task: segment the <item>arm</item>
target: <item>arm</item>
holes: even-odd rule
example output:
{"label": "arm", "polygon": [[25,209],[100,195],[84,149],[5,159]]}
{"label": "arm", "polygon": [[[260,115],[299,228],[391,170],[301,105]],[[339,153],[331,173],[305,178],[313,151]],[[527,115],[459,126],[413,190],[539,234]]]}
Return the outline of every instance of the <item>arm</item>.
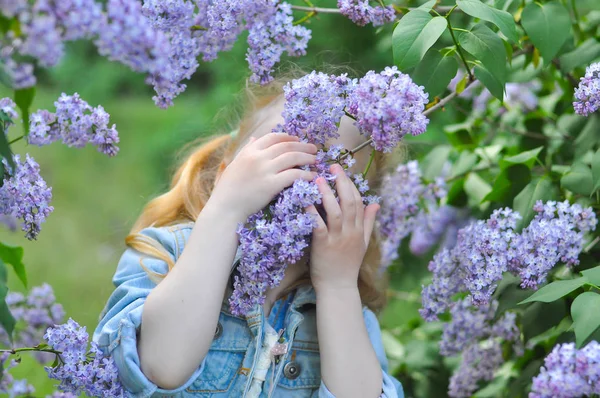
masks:
{"label": "arm", "polygon": [[316,149],[315,145],[299,142],[297,138],[284,134],[268,134],[258,139],[252,139],[225,169],[208,202],[199,215],[185,248],[176,265],[159,285],[150,292],[144,306],[138,348],[143,373],[154,383],[167,388],[175,388],[183,383],[194,373],[205,357],[212,342],[237,242],[236,229],[238,224],[270,202],[275,195],[298,179],[310,180],[314,178],[314,173],[293,168],[300,165],[314,163]]}
{"label": "arm", "polygon": [[312,205],[306,211],[313,213],[317,221],[313,234],[311,250],[311,279],[317,295],[317,328],[320,348],[322,380],[330,394],[342,397],[379,397],[382,392],[382,369],[370,340],[363,316],[362,305],[357,285],[359,270],[362,263],[373,227],[378,205],[363,206],[362,199],[356,188],[339,165],[332,165],[331,170],[336,176],[336,187],[340,201],[339,205],[333,193],[322,177],[317,180],[327,218],[326,224]]}

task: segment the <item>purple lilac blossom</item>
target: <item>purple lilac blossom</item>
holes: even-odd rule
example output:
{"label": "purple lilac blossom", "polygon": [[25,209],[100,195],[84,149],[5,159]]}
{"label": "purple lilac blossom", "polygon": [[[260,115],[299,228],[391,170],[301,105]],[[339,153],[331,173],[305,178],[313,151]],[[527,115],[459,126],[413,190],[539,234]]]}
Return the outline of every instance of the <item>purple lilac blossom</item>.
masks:
{"label": "purple lilac blossom", "polygon": [[450,225],[457,222],[459,214],[458,209],[445,205],[439,207],[435,206],[431,206],[426,213],[422,209],[416,217],[415,226],[411,234],[411,238],[409,242],[409,248],[412,254],[417,255],[423,255],[435,245],[446,232]]}
{"label": "purple lilac blossom", "polygon": [[[25,379],[15,380],[13,376],[9,372],[12,368],[18,365],[20,363],[15,359],[10,359],[10,353],[4,352],[0,354],[0,366],[2,367],[0,382],[0,392],[5,394],[10,398],[22,396],[30,396],[35,392],[35,388],[31,385],[29,385]],[[4,363],[9,360],[8,364]]]}
{"label": "purple lilac blossom", "polygon": [[4,166],[4,181],[2,187],[0,187],[0,214],[12,216],[23,220],[22,225],[22,230],[26,232],[26,238],[32,240],[36,239],[41,229],[41,225],[54,208],[49,204],[52,197],[51,189],[41,177],[39,173],[39,166],[32,157],[26,154],[25,162],[21,163],[19,154],[13,156],[16,170],[11,170],[6,159],[2,159]]}
{"label": "purple lilac blossom", "polygon": [[21,29],[25,38],[18,50],[21,54],[31,56],[37,59],[40,65],[44,67],[50,67],[55,66],[64,54],[64,44],[59,30],[57,26],[57,18],[51,13],[46,13],[42,10],[39,10],[36,5],[31,12],[23,13],[20,16]]}
{"label": "purple lilac blossom", "polygon": [[10,125],[14,124],[14,121],[18,118],[18,114],[16,110],[17,106],[11,98],[5,97],[7,98],[4,98],[0,99],[0,111],[1,111],[13,121],[10,123],[5,124],[5,127],[9,127]]}
{"label": "purple lilac blossom", "polygon": [[395,21],[395,9],[391,6],[378,6],[374,7],[369,4],[369,0],[338,0],[337,3],[341,13],[347,17],[353,22],[361,27],[371,22],[374,26],[378,26]]}
{"label": "purple lilac blossom", "polygon": [[381,188],[382,206],[377,219],[377,226],[381,237],[382,267],[388,267],[398,256],[397,252],[402,240],[412,232],[417,224],[418,216],[425,213],[420,203],[425,203],[428,209],[437,210],[437,202],[446,195],[444,179],[437,179],[434,183],[426,184],[423,180],[417,161],[412,161],[405,164],[400,164],[393,173],[385,175],[382,180]]}
{"label": "purple lilac blossom", "polygon": [[48,328],[45,334],[44,338],[53,349],[61,352],[61,363],[55,367],[46,366],[45,368],[50,378],[60,381],[59,390],[76,394],[84,393],[89,396],[104,397],[124,397],[125,393],[119,381],[117,368],[111,356],[104,356],[94,341],[88,352],[88,344],[89,336],[86,329],[70,318],[67,323]]}
{"label": "purple lilac blossom", "polygon": [[462,355],[463,359],[458,369],[452,376],[450,380],[448,395],[454,398],[467,398],[472,396],[473,392],[478,389],[478,382],[482,380],[489,381],[493,379],[495,371],[504,363],[501,344],[495,340],[487,340],[480,344],[476,343],[469,346],[465,349]]}
{"label": "purple lilac blossom", "polygon": [[101,23],[102,19],[102,6],[94,0],[37,0],[34,8],[34,12],[52,15],[55,17],[58,30],[61,34],[62,41],[70,41],[85,38],[90,38],[96,35],[102,27]]}
{"label": "purple lilac blossom", "polygon": [[348,93],[352,91],[356,83],[356,79],[349,79],[346,74],[340,76],[330,75],[314,71],[301,78],[288,83],[284,88],[285,103],[282,115],[284,119],[283,125],[279,125],[274,131],[281,131],[298,137],[305,141],[323,145],[328,139],[340,137],[337,131],[341,119],[344,114]]}
{"label": "purple lilac blossom", "polygon": [[171,52],[169,40],[164,33],[153,27],[151,21],[144,16],[141,2],[126,0],[108,0],[106,7],[106,14],[96,42],[99,53],[111,60],[120,62],[137,72],[147,72],[152,75],[161,75],[169,72],[169,56]]}
{"label": "purple lilac blossom", "polygon": [[545,359],[539,375],[533,378],[532,391],[529,395],[530,398],[573,398],[600,394],[600,343],[592,341],[583,348],[577,351],[574,343],[567,343],[556,345],[551,352]]}
{"label": "purple lilac blossom", "polygon": [[[173,105],[173,99],[186,89],[186,85],[181,83],[182,80],[190,79],[199,65],[197,59],[201,52],[200,41],[193,34],[192,28],[195,24],[194,9],[194,3],[184,0],[171,0],[167,1],[151,0],[145,0],[143,7],[144,14],[151,22],[154,28],[164,33],[170,43],[169,65],[165,72],[148,76],[148,82],[153,85],[157,95],[153,97],[156,105],[163,109]],[[222,2],[214,2],[218,4]]]}
{"label": "purple lilac blossom", "polygon": [[6,17],[11,18],[18,15],[22,11],[26,9],[28,5],[28,0],[0,0],[0,12]]}
{"label": "purple lilac blossom", "polygon": [[579,85],[575,91],[574,95],[576,101],[572,102],[576,113],[583,116],[587,116],[592,113],[596,112],[600,106],[600,63],[595,63],[590,65],[586,69],[585,76],[580,79]]}
{"label": "purple lilac blossom", "polygon": [[311,37],[311,31],[303,26],[293,24],[293,20],[291,6],[285,2],[278,3],[272,2],[272,7],[268,8],[262,13],[255,16],[249,23],[248,50],[246,58],[253,73],[249,80],[255,83],[266,84],[273,80],[271,75],[275,65],[279,62],[284,50],[290,56],[301,56],[306,54],[306,48]]}
{"label": "purple lilac blossom", "polygon": [[55,392],[51,395],[47,395],[46,398],[75,398],[78,396],[74,394],[69,392]]}
{"label": "purple lilac blossom", "polygon": [[55,115],[46,110],[38,110],[30,116],[30,132],[28,136],[28,143],[39,146],[43,146],[59,140],[70,147],[82,148],[88,143],[96,146],[98,151],[111,156],[117,155],[119,149],[116,145],[119,141],[119,136],[114,124],[109,128],[109,114],[100,106],[93,108],[76,93],[71,96],[64,94],[55,102],[56,111]]}
{"label": "purple lilac blossom", "polygon": [[422,114],[429,97],[421,86],[417,86],[408,75],[402,73],[395,67],[385,67],[383,72],[378,74],[370,70],[364,77],[360,79],[354,90],[350,93],[348,103],[348,112],[355,117],[355,123],[360,132],[373,140],[372,145],[377,151],[390,152],[396,147],[405,134],[419,135],[425,131],[428,123],[428,118]]}
{"label": "purple lilac blossom", "polygon": [[533,80],[523,83],[507,83],[505,87],[504,102],[508,108],[514,108],[523,111],[529,112],[535,110],[538,105],[538,94],[542,87],[542,86],[539,80]]}

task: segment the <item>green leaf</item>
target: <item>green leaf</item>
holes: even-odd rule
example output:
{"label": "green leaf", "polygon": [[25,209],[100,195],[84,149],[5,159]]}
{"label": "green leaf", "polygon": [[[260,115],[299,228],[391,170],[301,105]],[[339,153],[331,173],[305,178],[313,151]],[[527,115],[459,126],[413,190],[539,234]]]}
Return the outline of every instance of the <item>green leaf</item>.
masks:
{"label": "green leaf", "polygon": [[0,83],[10,89],[13,87],[13,80],[11,76],[7,71],[5,67],[4,63],[0,62]]}
{"label": "green leaf", "polygon": [[562,4],[557,1],[553,1],[542,4],[533,1],[523,9],[521,20],[522,25],[536,48],[538,48],[546,63],[550,63],[571,34],[571,24],[569,12]]}
{"label": "green leaf", "polygon": [[[592,148],[594,147],[596,143],[600,141],[600,117],[594,113],[587,118],[587,124],[585,119],[578,115],[573,115],[571,120],[582,120],[585,124],[578,135],[574,142],[575,146],[575,159],[580,158]],[[574,128],[580,127],[578,122]]]}
{"label": "green leaf", "polygon": [[457,94],[461,94],[466,88],[466,87],[468,80],[468,74],[464,74],[461,80],[457,83],[456,88],[456,92]]}
{"label": "green leaf", "polygon": [[482,201],[489,201],[502,202],[515,196],[531,181],[531,173],[529,168],[523,164],[516,164],[502,170],[502,171],[497,177],[491,191]]}
{"label": "green leaf", "polygon": [[492,191],[492,187],[476,173],[470,173],[466,179],[464,185],[464,189],[468,196],[474,199],[475,203],[479,204],[483,201],[486,196]]}
{"label": "green leaf", "polygon": [[27,278],[25,268],[25,266],[22,261],[23,259],[23,252],[24,252],[22,247],[6,245],[0,242],[0,259],[5,263],[10,264],[13,268],[18,277],[26,288],[27,286]]}
{"label": "green leaf", "polygon": [[[6,131],[3,130],[4,123],[0,123],[0,155],[4,157],[13,171],[15,170],[15,165],[13,157],[13,154],[8,141]],[[4,112],[0,112],[1,115]]]}
{"label": "green leaf", "polygon": [[503,102],[504,92],[504,83],[495,78],[488,70],[478,64],[474,69],[474,74],[477,79],[482,82],[487,89],[498,99]]}
{"label": "green leaf", "polygon": [[459,175],[463,174],[473,168],[476,163],[478,158],[477,155],[469,151],[462,151],[458,159],[453,166],[451,171],[450,178],[454,178]]}
{"label": "green leaf", "polygon": [[438,0],[429,0],[417,8],[422,9],[428,11],[429,11],[436,5],[437,1]]}
{"label": "green leaf", "polygon": [[582,275],[587,278],[588,281],[593,284],[597,286],[600,286],[600,266],[598,266],[593,268],[587,269],[581,272]]}
{"label": "green leaf", "polygon": [[600,312],[600,295],[592,292],[584,292],[575,298],[571,307],[571,315],[573,319],[573,324],[576,338],[577,348],[580,348],[586,340],[600,325],[600,318],[598,315]]}
{"label": "green leaf", "polygon": [[422,9],[416,9],[406,14],[399,22],[394,30],[392,38],[394,62],[400,70],[405,70],[415,66],[419,63],[429,48],[435,43],[445,30],[447,26],[447,20],[443,17],[432,17],[429,12]]}
{"label": "green leaf", "polygon": [[497,80],[503,84],[506,82],[507,70],[507,54],[502,39],[494,32],[484,24],[477,24],[471,31],[465,32],[461,31],[458,36],[458,40],[461,46],[483,64],[483,65]]}
{"label": "green leaf", "polygon": [[24,131],[26,135],[29,133],[29,112],[35,96],[35,86],[28,88],[15,91],[14,95],[14,99],[15,103],[21,111]]}
{"label": "green leaf", "polygon": [[527,303],[536,301],[548,303],[556,300],[570,293],[583,285],[588,281],[586,277],[579,277],[579,278],[568,280],[558,280],[544,286],[534,293],[528,298],[517,304],[521,305]]}
{"label": "green leaf", "polygon": [[412,75],[413,81],[417,84],[423,86],[428,93],[430,98],[437,96],[443,93],[452,79],[456,75],[458,68],[458,62],[454,56],[442,56],[439,51],[432,49],[425,56],[419,64]]}
{"label": "green leaf", "polygon": [[497,26],[500,30],[510,41],[514,43],[518,42],[519,38],[517,34],[516,25],[513,16],[507,12],[495,8],[483,3],[479,0],[457,0],[456,3],[460,9],[464,11],[467,14],[472,16],[492,23]]}
{"label": "green leaf", "polygon": [[502,161],[502,163],[511,164],[525,164],[529,168],[531,168],[535,162],[535,160],[541,151],[542,151],[543,147],[539,147],[531,150],[522,152],[516,155],[505,158]]}
{"label": "green leaf", "polygon": [[6,284],[7,280],[7,273],[5,264],[0,260],[0,324],[6,332],[12,343],[12,335],[16,322],[9,309],[5,301],[6,296],[8,292],[8,288]]}
{"label": "green leaf", "polygon": [[575,68],[589,64],[600,56],[600,43],[594,38],[590,38],[578,46],[572,51],[559,57],[561,70],[566,73],[572,72]]}
{"label": "green leaf", "polygon": [[572,166],[569,172],[561,178],[561,186],[566,189],[574,193],[585,195],[590,195],[593,191],[593,185],[594,187],[592,172],[590,168],[585,164],[580,162],[575,162]]}
{"label": "green leaf", "polygon": [[441,171],[449,156],[452,150],[452,146],[442,145],[436,147],[428,153],[422,163],[421,161],[423,176],[427,179],[432,180],[441,175]]}
{"label": "green leaf", "polygon": [[592,168],[593,184],[593,191],[596,191],[600,186],[600,149],[596,151],[592,159],[591,168]]}
{"label": "green leaf", "polygon": [[539,200],[545,201],[550,200],[554,197],[555,190],[551,180],[547,177],[543,177],[537,181],[533,181],[526,186],[514,199],[513,204],[513,209],[518,212],[522,217],[517,224],[517,229],[521,229],[523,226],[528,225],[534,216],[533,205]]}

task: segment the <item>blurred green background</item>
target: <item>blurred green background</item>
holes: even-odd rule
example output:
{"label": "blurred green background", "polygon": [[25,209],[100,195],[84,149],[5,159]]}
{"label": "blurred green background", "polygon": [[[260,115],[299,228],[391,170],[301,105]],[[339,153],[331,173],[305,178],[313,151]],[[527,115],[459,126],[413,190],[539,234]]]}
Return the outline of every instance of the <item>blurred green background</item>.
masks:
{"label": "blurred green background", "polygon": [[[0,231],[0,240],[8,244],[24,246],[29,288],[48,282],[54,289],[57,301],[63,305],[68,315],[92,332],[97,324],[98,316],[113,288],[111,279],[120,256],[125,249],[124,238],[147,202],[167,189],[179,150],[187,143],[203,135],[226,132],[249,73],[245,59],[245,37],[240,37],[234,50],[222,54],[213,63],[202,63],[184,94],[175,100],[175,105],[167,110],[158,109],[152,102],[152,89],[144,84],[144,76],[129,71],[126,67],[99,57],[94,46],[88,42],[69,43],[66,54],[59,66],[50,70],[40,70],[38,74],[40,83],[32,109],[54,109],[53,103],[63,91],[68,94],[78,93],[93,106],[101,104],[111,116],[111,122],[116,123],[120,136],[120,151],[116,157],[108,158],[91,147],[82,149],[69,148],[58,143],[41,148],[28,145],[22,140],[12,146],[15,153],[32,155],[40,165],[42,176],[52,188],[54,211],[43,226],[37,241],[27,241],[20,230],[13,233],[4,229]],[[324,14],[312,19],[308,25],[314,32],[305,58],[283,60],[282,71],[294,63],[308,71],[341,65],[350,66],[360,75],[370,69],[379,70],[392,63],[391,44],[391,26],[380,29],[370,27],[358,28],[343,16]],[[42,396],[53,391],[54,381],[47,378],[45,371],[27,355],[23,355],[23,363],[11,371],[15,378],[26,377],[36,388],[35,396]],[[26,291],[13,273],[9,273],[10,290]],[[21,125],[10,130],[9,140],[22,134]],[[319,6],[335,6],[335,1],[322,1]],[[0,90],[1,97],[12,96],[12,92]]]}

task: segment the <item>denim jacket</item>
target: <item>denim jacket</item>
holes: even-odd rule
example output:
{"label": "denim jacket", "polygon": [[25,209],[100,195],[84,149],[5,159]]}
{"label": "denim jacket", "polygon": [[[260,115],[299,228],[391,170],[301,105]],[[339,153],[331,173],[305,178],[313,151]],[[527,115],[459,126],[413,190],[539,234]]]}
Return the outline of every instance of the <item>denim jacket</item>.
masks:
{"label": "denim jacket", "polygon": [[[213,342],[206,356],[190,378],[179,388],[171,390],[160,388],[146,377],[141,370],[137,346],[137,336],[141,323],[145,299],[155,285],[140,265],[140,260],[144,258],[144,265],[151,270],[163,274],[168,270],[167,264],[162,260],[147,256],[128,247],[119,261],[113,281],[116,288],[108,300],[92,337],[104,353],[112,356],[116,363],[121,381],[129,397],[248,397],[253,380],[258,377],[265,380],[260,391],[260,397],[335,397],[321,380],[319,349],[316,325],[316,297],[312,286],[303,286],[276,301],[267,320],[260,305],[244,318],[231,315],[226,298],[223,302]],[[373,312],[364,306],[363,315],[369,336],[382,368],[383,385],[382,398],[404,398],[401,384],[387,373],[387,361],[383,348],[379,324]],[[190,222],[166,227],[150,227],[140,231],[162,244],[175,261],[180,256],[194,224]],[[282,340],[288,343],[288,351],[266,366],[260,359],[267,329],[279,331],[283,329]],[[240,257],[239,247],[235,261]]]}

